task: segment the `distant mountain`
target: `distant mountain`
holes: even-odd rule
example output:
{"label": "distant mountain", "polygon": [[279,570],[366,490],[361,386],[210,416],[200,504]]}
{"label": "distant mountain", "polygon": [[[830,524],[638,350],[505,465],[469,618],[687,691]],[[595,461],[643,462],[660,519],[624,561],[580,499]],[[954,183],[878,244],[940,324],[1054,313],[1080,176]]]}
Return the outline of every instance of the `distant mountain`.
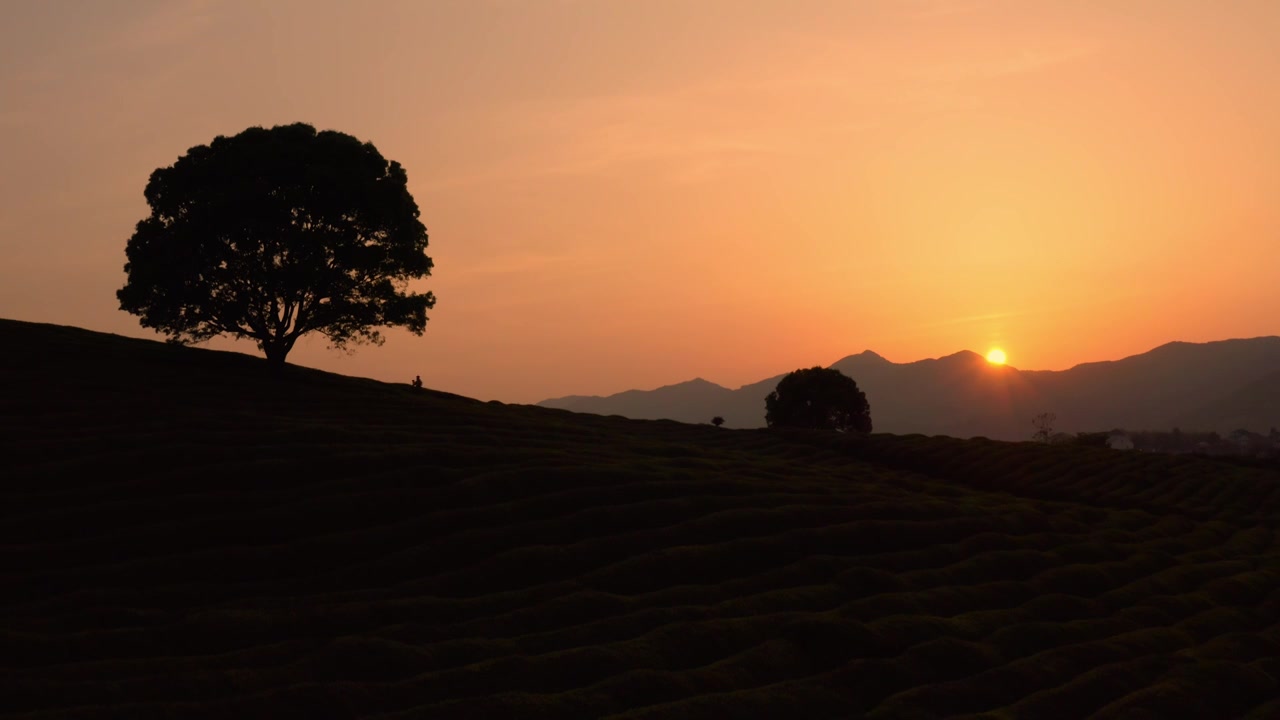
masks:
{"label": "distant mountain", "polygon": [[722,407],[731,402],[736,392],[700,378],[689,381],[658,388],[650,391],[630,390],[604,398],[573,396],[541,402],[539,405],[605,415],[620,415],[631,418],[642,419],[648,418],[657,419],[666,417],[676,408]]}
{"label": "distant mountain", "polygon": [[[1234,392],[1220,397],[1200,409],[1194,416],[1207,419],[1208,427],[1221,428],[1223,432],[1240,428],[1263,432],[1273,427],[1280,428],[1280,418],[1276,410],[1280,407],[1280,369],[1260,379],[1244,385]],[[1187,427],[1191,427],[1191,423],[1183,423]]]}
{"label": "distant mountain", "polygon": [[[1031,437],[1031,418],[1045,411],[1057,415],[1056,430],[1071,432],[1113,429],[1169,429],[1230,431],[1241,427],[1263,433],[1280,424],[1280,336],[1201,343],[1173,342],[1121,360],[1081,364],[1064,371],[1024,371],[1008,366],[994,366],[972,351],[908,363],[892,363],[871,350],[844,358],[830,366],[855,379],[867,395],[876,431],[1016,440]],[[764,425],[764,399],[785,373],[733,390],[700,379],[647,391],[633,390],[610,396],[571,396],[541,401],[539,405],[582,412],[645,419],[665,418],[686,422],[705,422],[719,414],[729,427],[758,427]]]}

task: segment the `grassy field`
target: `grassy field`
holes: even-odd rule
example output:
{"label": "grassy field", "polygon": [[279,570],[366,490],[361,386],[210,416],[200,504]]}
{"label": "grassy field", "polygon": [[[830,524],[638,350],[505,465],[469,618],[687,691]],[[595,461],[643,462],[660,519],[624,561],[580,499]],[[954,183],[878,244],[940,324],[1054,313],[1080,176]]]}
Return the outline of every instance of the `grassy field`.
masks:
{"label": "grassy field", "polygon": [[53,326],[0,321],[0,478],[0,716],[32,718],[598,718],[864,717],[873,718],[1280,718],[1280,475],[1194,458],[940,438],[779,433],[608,418],[494,403],[296,368],[275,376],[255,357],[173,347]]}

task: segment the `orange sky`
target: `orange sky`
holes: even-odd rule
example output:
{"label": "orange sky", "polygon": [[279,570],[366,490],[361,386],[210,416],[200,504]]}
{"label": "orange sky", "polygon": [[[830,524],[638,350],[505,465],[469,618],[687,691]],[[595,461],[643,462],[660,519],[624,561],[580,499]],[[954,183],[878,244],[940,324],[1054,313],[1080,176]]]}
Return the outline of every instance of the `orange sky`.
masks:
{"label": "orange sky", "polygon": [[150,172],[216,135],[299,120],[354,134],[404,165],[430,234],[436,274],[424,284],[440,298],[423,338],[392,331],[386,344],[347,355],[326,349],[322,339],[299,343],[290,361],[339,372],[403,382],[420,373],[428,386],[484,399],[525,402],[566,394],[603,394],[703,377],[732,387],[871,348],[897,362],[1002,345],[1016,367],[1046,370],[1141,352],[1173,339],[1200,341],[1280,333],[1280,3],[1273,0],[934,0],[412,0],[359,3],[312,0],[163,0],[102,3],[18,0],[0,16],[0,315],[153,338],[117,306],[126,240],[147,209],[142,192]]}

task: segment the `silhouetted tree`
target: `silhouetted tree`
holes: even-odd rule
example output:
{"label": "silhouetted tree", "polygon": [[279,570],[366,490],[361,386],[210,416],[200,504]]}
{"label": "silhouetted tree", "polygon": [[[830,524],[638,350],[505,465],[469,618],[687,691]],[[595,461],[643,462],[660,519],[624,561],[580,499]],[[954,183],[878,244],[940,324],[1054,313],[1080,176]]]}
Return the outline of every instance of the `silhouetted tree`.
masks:
{"label": "silhouetted tree", "polygon": [[1033,439],[1038,442],[1049,443],[1053,432],[1053,425],[1056,420],[1056,414],[1045,412],[1034,417],[1031,422],[1037,431],[1033,434]]}
{"label": "silhouetted tree", "polygon": [[435,295],[407,292],[408,281],[429,276],[434,262],[425,254],[428,238],[401,164],[386,160],[373,145],[336,131],[319,131],[302,123],[266,129],[254,126],[232,137],[218,136],[208,145],[192,147],[172,165],[153,171],[144,193],[152,213],[140,222],[127,244],[126,285],[117,292],[121,309],[139,316],[142,325],[162,331],[170,342],[186,344],[221,335],[253,339],[272,364],[282,364],[300,335],[319,332],[335,347],[383,340],[377,328],[402,326],[421,336]]}
{"label": "silhouetted tree", "polygon": [[716,416],[711,419],[711,422],[714,426],[719,427],[723,425],[725,421],[723,417],[719,416]]}
{"label": "silhouetted tree", "polygon": [[766,422],[769,427],[782,427],[837,430],[870,433],[872,428],[869,406],[865,395],[853,380],[836,369],[815,367],[808,369],[800,369],[785,376],[766,398]]}

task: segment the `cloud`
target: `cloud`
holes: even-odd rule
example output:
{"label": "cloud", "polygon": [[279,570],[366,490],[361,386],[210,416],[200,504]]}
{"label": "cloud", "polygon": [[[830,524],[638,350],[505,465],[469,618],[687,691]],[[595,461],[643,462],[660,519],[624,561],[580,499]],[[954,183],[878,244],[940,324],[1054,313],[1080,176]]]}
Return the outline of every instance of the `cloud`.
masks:
{"label": "cloud", "polygon": [[1101,47],[1095,43],[1077,43],[1057,47],[1033,48],[990,59],[945,63],[925,68],[921,74],[935,79],[956,80],[976,78],[997,78],[1029,74],[1076,61],[1097,53]]}
{"label": "cloud", "polygon": [[503,107],[495,116],[495,132],[521,139],[519,154],[494,158],[485,170],[440,182],[435,188],[553,176],[605,174],[618,167],[638,163],[657,163],[664,166],[672,182],[697,182],[729,169],[753,164],[766,156],[784,152],[768,124],[738,111],[745,98],[731,88],[706,85],[653,93],[616,93],[564,100],[524,103],[517,107]]}

